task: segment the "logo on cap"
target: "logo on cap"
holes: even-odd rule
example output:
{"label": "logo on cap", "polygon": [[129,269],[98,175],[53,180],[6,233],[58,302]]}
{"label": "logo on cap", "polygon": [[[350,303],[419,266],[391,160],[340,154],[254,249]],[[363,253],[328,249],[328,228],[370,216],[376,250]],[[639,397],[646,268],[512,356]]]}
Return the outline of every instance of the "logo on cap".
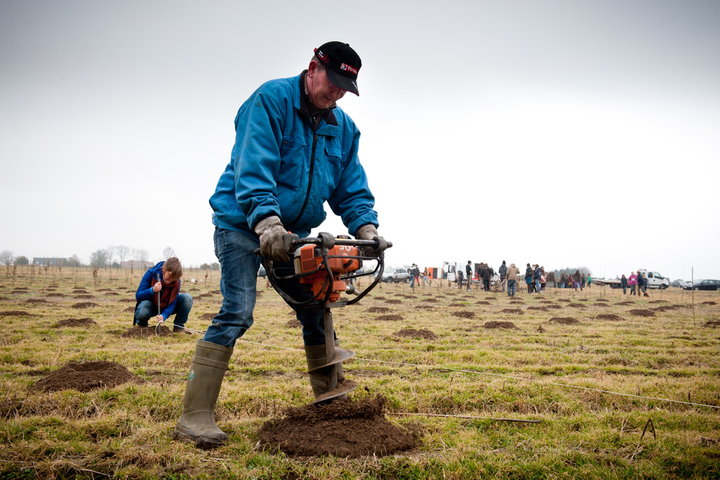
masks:
{"label": "logo on cap", "polygon": [[315,50],[316,55],[322,62],[327,63],[329,62],[329,59],[327,55],[320,50],[318,49]]}
{"label": "logo on cap", "polygon": [[344,71],[348,71],[356,75],[358,75],[358,69],[352,66],[345,63],[341,63],[340,68],[340,69]]}

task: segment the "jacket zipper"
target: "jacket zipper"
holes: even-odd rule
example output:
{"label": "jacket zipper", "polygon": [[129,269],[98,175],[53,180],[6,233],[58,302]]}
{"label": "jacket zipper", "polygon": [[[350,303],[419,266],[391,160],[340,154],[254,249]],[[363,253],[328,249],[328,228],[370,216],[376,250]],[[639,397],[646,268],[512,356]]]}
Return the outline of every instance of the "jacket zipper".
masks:
{"label": "jacket zipper", "polygon": [[318,135],[314,133],[314,135],[311,153],[311,160],[310,165],[308,185],[304,201],[300,210],[298,214],[294,220],[289,224],[292,225],[296,223],[303,215],[309,201],[312,185],[313,178],[316,148],[318,139]]}

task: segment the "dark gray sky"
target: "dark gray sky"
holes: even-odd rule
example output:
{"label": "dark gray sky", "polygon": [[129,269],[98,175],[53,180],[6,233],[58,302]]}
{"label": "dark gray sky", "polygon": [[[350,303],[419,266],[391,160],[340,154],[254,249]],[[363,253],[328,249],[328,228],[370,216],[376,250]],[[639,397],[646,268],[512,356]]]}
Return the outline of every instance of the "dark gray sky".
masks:
{"label": "dark gray sky", "polygon": [[[0,221],[3,226],[0,249],[28,256],[79,256],[86,261],[93,250],[119,244],[147,250],[154,260],[170,245],[188,265],[213,261],[209,198],[230,156],[235,111],[255,88],[268,79],[295,75],[305,68],[314,48],[331,39],[349,42],[363,57],[359,99],[349,95],[340,103],[362,130],[361,152],[377,201],[382,233],[396,244],[389,255],[390,263],[440,266],[442,261],[537,262],[549,268],[586,265],[598,276],[611,276],[644,267],[677,277],[720,277],[720,205],[716,192],[720,139],[720,3],[712,1],[560,1],[334,2],[331,7],[298,2],[56,1],[5,1],[0,2]],[[321,229],[344,234],[340,221],[328,221]],[[152,198],[164,199],[160,213],[151,206]]]}

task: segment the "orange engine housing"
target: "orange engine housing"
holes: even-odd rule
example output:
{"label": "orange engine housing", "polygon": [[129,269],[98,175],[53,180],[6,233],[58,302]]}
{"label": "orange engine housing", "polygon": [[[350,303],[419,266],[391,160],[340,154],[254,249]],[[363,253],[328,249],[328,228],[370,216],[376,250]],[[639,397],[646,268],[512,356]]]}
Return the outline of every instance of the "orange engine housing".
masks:
{"label": "orange engine housing", "polygon": [[346,282],[340,279],[340,274],[356,271],[362,266],[362,261],[357,258],[348,258],[359,255],[358,247],[336,245],[328,250],[328,262],[331,278],[329,278],[320,252],[320,248],[313,245],[305,245],[294,252],[294,269],[296,274],[309,274],[299,277],[299,282],[303,284],[309,284],[312,290],[315,299],[322,300],[327,294],[328,289],[332,289],[328,300],[333,302],[338,300],[341,292],[345,292]]}

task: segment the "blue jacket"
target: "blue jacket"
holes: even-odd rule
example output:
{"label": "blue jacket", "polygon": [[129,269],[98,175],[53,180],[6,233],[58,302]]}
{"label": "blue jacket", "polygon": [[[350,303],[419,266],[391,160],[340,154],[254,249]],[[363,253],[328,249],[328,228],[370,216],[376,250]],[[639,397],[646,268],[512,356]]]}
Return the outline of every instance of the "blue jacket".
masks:
{"label": "blue jacket", "polygon": [[[152,278],[162,278],[162,267],[165,262],[161,261],[146,271],[140,283],[136,293],[136,300],[138,304],[142,301],[146,300],[151,301],[155,301],[156,294],[152,288]],[[177,301],[177,296],[161,313],[165,321],[170,315],[174,314]],[[176,280],[179,282],[182,280]]]}
{"label": "blue jacket", "polygon": [[260,86],[240,108],[235,119],[236,138],[229,163],[220,178],[210,202],[213,212],[213,223],[221,228],[251,232],[259,220],[277,214],[287,230],[305,237],[327,217],[322,204],[327,201],[334,213],[340,216],[350,234],[354,235],[359,227],[366,224],[378,225],[373,196],[369,189],[366,174],[358,159],[358,144],[360,133],[351,118],[339,108],[332,110],[337,126],[322,119],[314,132],[309,121],[301,112],[301,76],[272,80]]}

